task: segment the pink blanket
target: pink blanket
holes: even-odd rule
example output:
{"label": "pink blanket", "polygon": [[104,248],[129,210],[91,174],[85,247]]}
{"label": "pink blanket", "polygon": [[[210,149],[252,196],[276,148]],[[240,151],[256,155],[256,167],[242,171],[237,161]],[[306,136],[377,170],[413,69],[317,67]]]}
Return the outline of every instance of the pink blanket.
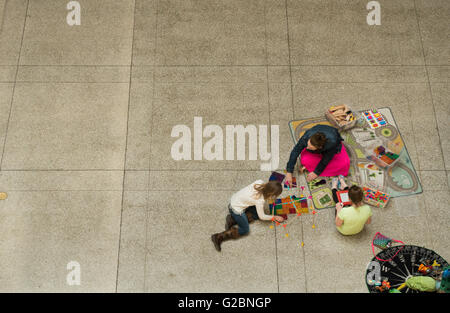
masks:
{"label": "pink blanket", "polygon": [[[328,177],[342,175],[347,176],[349,171],[350,165],[350,160],[345,147],[342,143],[342,148],[340,153],[336,154],[327,166],[320,176]],[[310,172],[314,171],[315,168],[322,158],[322,155],[309,152],[306,148],[301,152],[301,162],[304,167]]]}

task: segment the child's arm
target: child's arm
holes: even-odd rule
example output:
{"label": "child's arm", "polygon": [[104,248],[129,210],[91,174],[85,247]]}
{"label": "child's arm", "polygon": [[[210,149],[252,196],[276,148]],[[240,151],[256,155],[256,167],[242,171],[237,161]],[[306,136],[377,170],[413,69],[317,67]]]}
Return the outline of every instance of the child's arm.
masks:
{"label": "child's arm", "polygon": [[272,218],[275,218],[276,221],[281,222],[284,220],[281,216],[277,216],[269,215],[265,214],[264,209],[264,203],[263,203],[259,202],[261,203],[256,204],[256,209],[258,216],[260,220],[272,220]]}
{"label": "child's arm", "polygon": [[336,211],[335,225],[338,227],[339,227],[345,222],[337,216],[339,215],[339,214],[342,209],[342,205],[339,203],[336,204],[336,209],[337,213]]}
{"label": "child's arm", "polygon": [[371,222],[371,218],[370,216],[366,222],[366,223],[368,226]]}

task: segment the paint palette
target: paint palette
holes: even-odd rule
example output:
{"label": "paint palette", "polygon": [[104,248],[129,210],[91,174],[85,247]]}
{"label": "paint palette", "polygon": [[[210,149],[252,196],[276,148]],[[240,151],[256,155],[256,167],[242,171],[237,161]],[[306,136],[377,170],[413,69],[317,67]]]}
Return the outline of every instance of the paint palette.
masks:
{"label": "paint palette", "polygon": [[386,121],[381,113],[380,113],[375,109],[372,110],[364,111],[363,114],[364,117],[368,123],[371,128],[374,129],[381,127],[383,127],[387,125],[387,121]]}

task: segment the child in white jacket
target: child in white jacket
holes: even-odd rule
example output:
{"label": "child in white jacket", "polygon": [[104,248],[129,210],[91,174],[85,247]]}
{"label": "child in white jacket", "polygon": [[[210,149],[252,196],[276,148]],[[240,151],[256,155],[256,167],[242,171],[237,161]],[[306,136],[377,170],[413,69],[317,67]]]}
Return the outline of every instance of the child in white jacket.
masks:
{"label": "child in white jacket", "polygon": [[259,219],[264,220],[273,220],[280,222],[284,220],[282,217],[269,215],[265,214],[264,209],[265,201],[274,200],[282,193],[282,186],[280,182],[276,181],[270,181],[266,183],[261,180],[257,180],[234,194],[233,195],[228,206],[230,214],[226,218],[225,231],[220,233],[213,234],[211,238],[217,251],[221,251],[221,246],[222,242],[231,239],[236,239],[249,233],[249,224],[255,220]]}

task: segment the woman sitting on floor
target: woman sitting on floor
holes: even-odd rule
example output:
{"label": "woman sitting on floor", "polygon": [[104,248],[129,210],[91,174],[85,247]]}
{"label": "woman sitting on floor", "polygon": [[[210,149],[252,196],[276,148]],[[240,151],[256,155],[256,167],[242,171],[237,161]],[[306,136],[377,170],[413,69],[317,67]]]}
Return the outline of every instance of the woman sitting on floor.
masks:
{"label": "woman sitting on floor", "polygon": [[300,156],[300,167],[301,171],[305,168],[309,173],[306,180],[309,182],[320,176],[330,177],[342,175],[347,177],[350,166],[350,160],[345,147],[342,142],[343,140],[336,128],[326,125],[319,124],[306,131],[304,135],[300,138],[298,142],[292,151],[286,169],[287,173],[286,178],[286,182],[290,184],[292,181],[292,174],[298,157]]}

